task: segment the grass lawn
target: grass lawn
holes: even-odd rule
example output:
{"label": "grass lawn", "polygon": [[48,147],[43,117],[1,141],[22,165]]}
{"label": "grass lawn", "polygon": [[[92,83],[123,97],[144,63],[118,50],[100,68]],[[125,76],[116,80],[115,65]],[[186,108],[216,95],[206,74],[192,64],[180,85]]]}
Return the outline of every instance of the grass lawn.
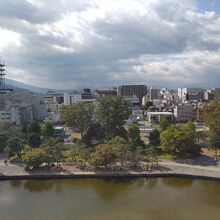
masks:
{"label": "grass lawn", "polygon": [[165,153],[158,156],[159,159],[169,160],[173,160],[177,158],[175,157],[177,156],[169,154]]}

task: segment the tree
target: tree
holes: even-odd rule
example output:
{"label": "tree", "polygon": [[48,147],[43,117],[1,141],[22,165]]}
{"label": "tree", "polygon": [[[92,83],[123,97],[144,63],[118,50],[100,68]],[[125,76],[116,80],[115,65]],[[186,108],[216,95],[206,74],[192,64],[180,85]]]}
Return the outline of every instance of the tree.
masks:
{"label": "tree", "polygon": [[220,136],[215,132],[210,131],[209,133],[209,137],[208,139],[212,149],[215,151],[215,157],[217,160],[218,154],[218,149],[220,149]]}
{"label": "tree", "polygon": [[106,97],[101,97],[99,100],[97,111],[97,116],[98,120],[102,126],[105,130],[106,136],[108,140],[112,137],[113,137],[116,132],[117,127],[118,128],[122,128],[125,123],[125,121],[128,117],[129,113],[127,104],[122,97],[118,96],[104,96]]}
{"label": "tree", "polygon": [[55,131],[53,127],[53,124],[50,122],[46,122],[43,127],[42,130],[42,135],[45,137],[54,137],[54,131]]}
{"label": "tree", "polygon": [[217,152],[219,148],[220,150],[220,143],[219,139],[220,135],[220,99],[217,99],[213,101],[207,103],[200,112],[199,116],[205,123],[209,128],[209,139],[208,139],[211,146],[215,151],[216,157],[217,159]]}
{"label": "tree", "polygon": [[28,126],[27,123],[23,123],[22,125],[21,132],[25,134],[26,134],[28,130]]}
{"label": "tree", "polygon": [[128,159],[130,162],[130,167],[133,168],[137,167],[139,163],[141,160],[141,158],[142,160],[144,155],[144,151],[143,147],[139,146],[134,150],[130,151],[129,151],[128,155]]}
{"label": "tree", "polygon": [[166,130],[171,124],[171,123],[168,119],[164,118],[162,119],[161,119],[159,124],[160,126],[161,131]]}
{"label": "tree", "polygon": [[28,136],[28,143],[30,147],[34,148],[39,147],[41,143],[41,139],[39,134],[35,132],[31,132],[33,133],[29,133]]}
{"label": "tree", "polygon": [[61,110],[61,118],[65,123],[66,121],[67,126],[71,127],[74,130],[78,132],[80,132],[82,139],[84,135],[84,134],[88,128],[90,123],[91,123],[92,115],[94,111],[93,109],[94,109],[93,105],[79,102],[69,106],[64,106]]}
{"label": "tree", "polygon": [[217,99],[210,102],[209,102],[200,110],[199,115],[200,117],[205,123],[209,128],[211,130],[214,132],[220,133],[220,99]]}
{"label": "tree", "polygon": [[115,136],[117,137],[112,138],[109,142],[110,145],[114,147],[117,151],[117,157],[120,159],[121,163],[122,164],[127,158],[129,151],[130,150],[129,145],[127,140],[119,136]]}
{"label": "tree", "polygon": [[184,155],[189,154],[193,154],[193,155],[199,152],[200,151],[200,147],[196,144],[196,134],[195,127],[192,122],[188,122],[187,124],[183,126],[179,126],[173,125],[170,126],[160,134],[161,141],[163,150],[170,153],[174,154]]}
{"label": "tree", "polygon": [[197,139],[197,143],[203,142],[207,142],[206,141],[208,137],[208,132],[206,131],[197,131],[196,134]]}
{"label": "tree", "polygon": [[0,153],[2,153],[7,145],[8,137],[9,136],[3,133],[0,133]]}
{"label": "tree", "polygon": [[[47,165],[50,165],[50,163],[57,162],[61,156],[62,152],[62,146],[63,146],[60,139],[56,138],[48,137],[50,138],[45,139],[41,145],[40,144],[40,148],[44,150],[45,154],[45,161]],[[57,154],[59,155],[56,155]]]}
{"label": "tree", "polygon": [[29,134],[30,133],[36,133],[40,135],[41,133],[41,128],[38,122],[34,121],[30,123],[27,130]]}
{"label": "tree", "polygon": [[105,166],[106,169],[107,167],[107,166],[115,161],[117,156],[117,153],[115,148],[108,144],[101,144],[96,147],[95,152],[94,151],[91,155],[90,161],[93,165],[98,166]]}
{"label": "tree", "polygon": [[88,127],[88,128],[83,138],[84,143],[88,146],[92,146],[94,144],[101,144],[99,143],[103,142],[104,138],[105,138],[105,134],[103,129],[99,123],[91,123]]}
{"label": "tree", "polygon": [[8,153],[10,157],[16,155],[20,158],[21,158],[21,153],[24,148],[24,146],[21,142],[20,139],[16,138],[10,138],[7,142],[7,147],[5,148],[5,152],[7,152]]}
{"label": "tree", "polygon": [[154,131],[150,132],[149,137],[149,145],[154,147],[158,147],[160,144],[160,134],[158,130],[156,129],[157,130],[152,130]]}
{"label": "tree", "polygon": [[130,142],[129,146],[130,144],[130,148],[133,152],[133,150],[136,150],[136,148],[142,146],[143,148],[144,144],[140,137],[140,131],[138,125],[134,124],[132,125],[128,128],[128,137]]}
{"label": "tree", "polygon": [[23,160],[28,167],[33,167],[31,168],[36,169],[40,167],[45,161],[45,151],[43,149],[37,148],[36,149],[32,149],[27,151],[23,156]]}
{"label": "tree", "polygon": [[60,161],[61,162],[64,158],[63,152],[64,148],[64,143],[59,142],[57,143],[53,146],[53,151],[54,159],[57,163],[57,168]]}
{"label": "tree", "polygon": [[90,148],[86,147],[86,145],[81,143],[79,141],[77,142],[71,146],[71,153],[72,161],[76,164],[78,164],[78,162],[87,162],[90,158]]}

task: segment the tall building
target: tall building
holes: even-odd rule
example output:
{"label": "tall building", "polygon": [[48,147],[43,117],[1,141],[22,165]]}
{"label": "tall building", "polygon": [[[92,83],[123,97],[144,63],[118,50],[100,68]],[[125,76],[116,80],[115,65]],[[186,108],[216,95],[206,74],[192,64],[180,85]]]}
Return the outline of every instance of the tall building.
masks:
{"label": "tall building", "polygon": [[203,98],[203,89],[199,88],[178,88],[178,95],[181,100],[186,101],[198,100],[202,100]]}
{"label": "tall building", "polygon": [[135,96],[139,99],[140,103],[142,99],[147,93],[147,86],[143,85],[122,85],[118,87],[118,95],[120,95],[124,97],[131,97]]}
{"label": "tall building", "polygon": [[151,88],[150,90],[149,88],[149,97],[151,101],[157,99],[161,98],[160,97],[160,89],[155,89]]}

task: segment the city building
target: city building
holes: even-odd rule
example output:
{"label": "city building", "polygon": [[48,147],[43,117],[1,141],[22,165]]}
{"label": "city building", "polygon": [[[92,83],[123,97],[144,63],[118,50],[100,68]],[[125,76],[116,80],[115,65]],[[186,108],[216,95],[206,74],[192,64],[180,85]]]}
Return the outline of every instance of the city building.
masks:
{"label": "city building", "polygon": [[149,101],[150,103],[150,98],[148,93],[147,95],[143,96],[142,101],[142,106],[145,106]]}
{"label": "city building", "polygon": [[201,100],[203,99],[203,89],[199,88],[178,88],[178,94],[179,98],[183,101]]}
{"label": "city building", "polygon": [[150,88],[149,91],[149,95],[150,101],[155,100],[156,98],[156,100],[160,99],[160,89],[156,89]]}
{"label": "city building", "polygon": [[193,106],[190,104],[183,104],[175,106],[174,110],[174,114],[176,122],[185,122],[194,120],[196,116]]}
{"label": "city building", "polygon": [[103,89],[98,89],[96,90],[96,94],[98,97],[109,96],[113,96],[117,95],[117,88],[111,88],[113,89],[107,88],[101,88]]}
{"label": "city building", "polygon": [[143,85],[122,85],[118,87],[118,95],[125,97],[131,97],[136,96],[139,100],[140,104],[144,95],[145,96],[147,93],[147,86]]}
{"label": "city building", "polygon": [[85,88],[87,89],[84,89],[81,95],[81,98],[84,99],[92,99],[92,94],[90,89],[89,88]]}

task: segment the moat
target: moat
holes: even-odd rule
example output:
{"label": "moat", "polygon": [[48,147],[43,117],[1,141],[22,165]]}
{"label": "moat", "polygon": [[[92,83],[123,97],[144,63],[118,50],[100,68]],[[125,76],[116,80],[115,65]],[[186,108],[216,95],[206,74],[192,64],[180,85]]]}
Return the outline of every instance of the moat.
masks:
{"label": "moat", "polygon": [[1,193],[0,200],[0,206],[1,220],[11,219],[22,220],[40,220],[65,220],[71,219],[82,220],[135,220],[156,220],[160,219],[167,220],[187,220],[191,219],[196,220],[205,220],[209,219],[216,220],[220,220],[220,182],[216,181],[199,180],[172,178],[159,178],[141,179],[125,179],[118,180],[90,179],[43,180],[26,180],[0,181],[0,189]]}

